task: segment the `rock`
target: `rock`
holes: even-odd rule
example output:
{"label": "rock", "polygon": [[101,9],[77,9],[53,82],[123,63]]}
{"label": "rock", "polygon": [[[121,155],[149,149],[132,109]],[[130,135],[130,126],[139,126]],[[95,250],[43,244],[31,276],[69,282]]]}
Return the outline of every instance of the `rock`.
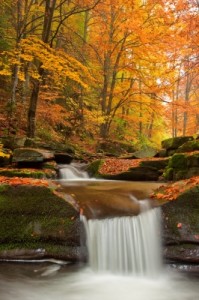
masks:
{"label": "rock", "polygon": [[169,160],[168,166],[166,168],[164,172],[164,178],[168,180],[178,180],[191,178],[193,176],[198,176],[199,174],[199,153],[192,154],[180,153],[175,153]]}
{"label": "rock", "polygon": [[199,150],[199,140],[192,140],[190,141],[189,141],[180,146],[177,150],[178,153],[189,152],[195,151]]}
{"label": "rock", "polygon": [[53,160],[54,158],[54,153],[51,151],[43,149],[25,148],[18,148],[14,150],[13,155],[12,161],[18,163],[40,163],[46,161]]}
{"label": "rock", "polygon": [[157,181],[159,177],[159,174],[156,168],[148,167],[133,167],[135,168],[130,168],[128,171],[113,175],[107,175],[101,174],[102,177],[106,179],[117,180],[136,181]]}
{"label": "rock", "polygon": [[180,195],[177,200],[167,203],[162,206],[163,222],[163,234],[164,252],[165,259],[173,262],[190,263],[195,263],[199,264],[199,198],[199,186],[196,186]]}
{"label": "rock", "polygon": [[145,167],[152,167],[158,170],[158,171],[162,170],[166,168],[169,162],[169,161],[168,157],[167,159],[160,159],[148,160],[144,161],[144,159],[140,164],[140,166]]}
{"label": "rock", "polygon": [[155,157],[157,155],[158,151],[155,149],[154,148],[145,146],[146,147],[133,153],[133,156],[136,158],[142,158]]}
{"label": "rock", "polygon": [[180,137],[170,138],[162,141],[162,148],[168,150],[174,150],[179,148],[180,146],[189,141],[192,141],[193,139],[193,137],[191,136],[182,136]]}
{"label": "rock", "polygon": [[[78,211],[69,203],[60,196],[56,195],[51,188],[43,186],[19,185],[12,186],[8,185],[0,185],[0,246],[0,258],[14,258],[19,257],[23,258],[42,257],[66,258],[71,261],[78,260],[76,253],[80,250],[75,249],[80,247],[80,223]],[[24,251],[20,251],[17,249],[24,249]]]}
{"label": "rock", "polygon": [[13,150],[20,147],[24,147],[25,141],[26,141],[26,137],[14,137],[9,136],[5,137],[1,137],[0,139],[6,149],[7,148]]}

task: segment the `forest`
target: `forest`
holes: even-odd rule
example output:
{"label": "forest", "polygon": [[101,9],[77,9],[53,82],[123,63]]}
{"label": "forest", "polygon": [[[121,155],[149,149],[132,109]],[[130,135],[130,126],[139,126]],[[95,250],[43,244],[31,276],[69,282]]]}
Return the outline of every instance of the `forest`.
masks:
{"label": "forest", "polygon": [[137,147],[144,145],[158,146],[164,138],[198,134],[199,127],[199,107],[198,103],[199,87],[199,48],[199,0],[44,0],[0,0],[1,7],[0,16],[0,136],[25,136],[31,138],[39,138],[46,141],[52,140],[64,142],[69,140],[75,143],[83,143],[91,149],[98,141],[106,139],[128,142]]}

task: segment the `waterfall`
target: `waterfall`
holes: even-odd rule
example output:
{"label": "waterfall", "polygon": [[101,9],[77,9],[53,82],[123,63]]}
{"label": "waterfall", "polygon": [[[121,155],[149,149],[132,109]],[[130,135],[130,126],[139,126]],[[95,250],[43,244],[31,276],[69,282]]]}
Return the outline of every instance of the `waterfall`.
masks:
{"label": "waterfall", "polygon": [[118,217],[100,220],[94,219],[87,220],[84,215],[82,218],[86,231],[87,239],[87,246],[89,254],[89,263],[91,268],[96,271],[109,271],[113,273],[127,274],[146,275],[155,276],[159,274],[162,267],[161,248],[160,208],[149,209],[149,201],[141,201],[141,212],[138,216],[128,217]]}
{"label": "waterfall", "polygon": [[88,173],[84,170],[81,168],[84,167],[80,164],[78,164],[72,163],[68,165],[64,165],[60,166],[59,172],[61,179],[70,180],[88,179],[89,178]]}

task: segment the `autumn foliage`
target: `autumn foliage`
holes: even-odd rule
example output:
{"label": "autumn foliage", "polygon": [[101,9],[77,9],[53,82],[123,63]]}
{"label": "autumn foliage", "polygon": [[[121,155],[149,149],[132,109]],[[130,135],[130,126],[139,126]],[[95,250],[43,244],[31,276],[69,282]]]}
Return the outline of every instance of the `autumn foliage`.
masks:
{"label": "autumn foliage", "polygon": [[139,146],[146,144],[159,145],[162,139],[171,136],[194,134],[199,130],[198,87],[198,1],[192,0],[155,0],[124,0],[48,1],[18,1],[2,0],[1,4],[0,21],[0,60],[1,110],[0,119],[1,135],[8,134],[49,137],[63,141],[67,138],[72,139],[78,137],[91,144],[102,138],[111,138],[117,140],[125,140]]}
{"label": "autumn foliage", "polygon": [[199,185],[199,176],[196,176],[189,179],[184,180],[172,183],[165,185],[162,186],[151,195],[151,199],[152,198],[165,201],[171,201],[176,200],[179,195],[187,190]]}

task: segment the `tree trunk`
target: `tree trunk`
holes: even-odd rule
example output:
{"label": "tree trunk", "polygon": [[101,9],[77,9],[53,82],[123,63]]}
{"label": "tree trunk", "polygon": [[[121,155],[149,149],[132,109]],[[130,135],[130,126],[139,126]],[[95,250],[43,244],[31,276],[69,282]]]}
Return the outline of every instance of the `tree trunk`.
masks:
{"label": "tree trunk", "polygon": [[[28,114],[28,121],[27,136],[31,138],[34,138],[35,134],[36,124],[36,114],[38,99],[40,88],[41,81],[40,83],[41,78],[42,79],[44,71],[42,68],[42,64],[40,62],[38,65],[38,72],[40,76],[40,80],[36,80],[35,81],[33,85],[32,93],[31,94],[29,107]],[[44,17],[44,22],[42,36],[42,41],[48,44],[50,35],[52,22],[53,18],[53,14],[55,9],[56,0],[46,0],[45,12]]]}
{"label": "tree trunk", "polygon": [[33,86],[33,87],[31,95],[29,107],[28,114],[28,123],[27,136],[30,138],[34,138],[35,134],[36,124],[36,111],[38,100],[39,93],[40,87],[40,81],[36,80]]}

